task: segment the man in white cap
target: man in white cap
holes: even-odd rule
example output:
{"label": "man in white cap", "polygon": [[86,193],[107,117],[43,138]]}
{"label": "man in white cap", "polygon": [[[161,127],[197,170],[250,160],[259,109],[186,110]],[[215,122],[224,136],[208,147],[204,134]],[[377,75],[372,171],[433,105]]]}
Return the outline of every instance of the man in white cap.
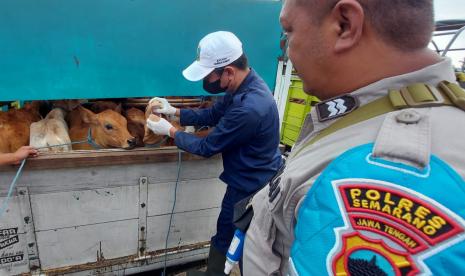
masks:
{"label": "man in white cap", "polygon": [[148,120],[147,125],[154,133],[173,137],[177,146],[185,151],[206,157],[222,153],[224,170],[219,178],[227,184],[226,190],[217,224],[217,234],[212,237],[207,272],[202,274],[196,271],[196,275],[223,275],[225,256],[235,230],[232,222],[235,203],[254,193],[264,185],[278,170],[282,162],[278,148],[279,142],[279,115],[271,92],[265,83],[253,69],[249,68],[247,59],[243,52],[241,41],[231,32],[218,31],[207,35],[199,43],[196,61],[182,72],[184,77],[191,81],[203,80],[203,86],[206,91],[213,94],[227,92],[223,99],[210,108],[199,110],[184,109],[180,110],[173,107],[163,98],[155,98],[163,103],[163,107],[156,112],[166,114],[174,114],[180,117],[181,125],[204,125],[215,126],[214,130],[205,138],[199,138],[187,133],[179,131],[163,118],[157,122]]}

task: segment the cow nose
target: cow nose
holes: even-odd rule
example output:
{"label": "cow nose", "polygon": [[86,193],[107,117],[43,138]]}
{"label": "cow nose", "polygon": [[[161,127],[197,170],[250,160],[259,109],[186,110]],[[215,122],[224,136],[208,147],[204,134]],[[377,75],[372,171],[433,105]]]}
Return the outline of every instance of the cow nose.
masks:
{"label": "cow nose", "polygon": [[136,144],[136,138],[131,138],[133,139],[128,139],[127,141],[129,146],[135,146]]}

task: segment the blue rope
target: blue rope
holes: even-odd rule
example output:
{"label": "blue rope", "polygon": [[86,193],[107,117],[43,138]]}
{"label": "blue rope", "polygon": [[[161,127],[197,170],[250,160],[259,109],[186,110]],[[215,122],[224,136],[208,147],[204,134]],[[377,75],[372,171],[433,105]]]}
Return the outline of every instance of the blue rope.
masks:
{"label": "blue rope", "polygon": [[10,186],[7,196],[2,205],[2,207],[0,210],[0,218],[2,217],[8,205],[8,202],[11,197],[11,195],[18,179],[26,162],[26,159],[24,159],[21,164],[18,170],[17,171],[15,176]]}
{"label": "blue rope", "polygon": [[[8,193],[6,198],[4,201],[0,210],[0,219],[8,206],[8,202],[11,197],[11,195],[18,179],[22,172],[24,166],[26,162],[26,159],[24,159],[16,173],[15,177],[10,185]],[[59,144],[40,147],[34,148],[38,150],[43,149],[57,147],[78,144],[82,144],[87,143],[93,147],[95,149],[100,149],[101,147],[94,142],[92,138],[92,134],[91,129],[89,126],[88,134],[86,140],[79,141],[68,143]],[[178,180],[179,178],[179,169],[181,168],[178,168]],[[177,188],[177,181],[176,183],[176,190]],[[180,164],[180,158],[179,160],[179,166]],[[181,153],[180,151],[179,156],[179,158]],[[170,225],[171,223],[171,218],[170,220]],[[165,263],[166,265],[166,261],[165,259]]]}
{"label": "blue rope", "polygon": [[[13,180],[11,184],[10,185],[6,199],[4,201],[0,210],[0,219],[3,215],[3,214],[8,206],[9,199],[10,199],[14,188],[22,172],[22,171],[27,159],[24,159],[21,163],[20,167],[19,167]],[[38,147],[34,149],[40,149],[56,147],[70,145],[77,144],[88,143],[88,138],[87,140],[79,141],[68,143]]]}
{"label": "blue rope", "polygon": [[68,143],[59,144],[51,145],[40,147],[35,147],[35,149],[41,149],[57,147],[66,146],[68,145],[81,144],[89,142],[86,140],[82,140],[84,141],[79,141]]}
{"label": "blue rope", "polygon": [[[177,199],[177,190],[179,182],[181,167],[182,156],[182,152],[180,150],[178,153],[177,176],[174,191],[174,199],[170,216],[167,235],[166,234],[165,244],[164,267],[162,275],[166,275],[167,254],[168,242],[170,234],[170,230],[174,213],[175,208]],[[21,164],[10,186],[7,197],[4,202],[0,211],[0,218],[1,218],[8,205],[8,202],[10,198],[17,181],[22,171],[27,159],[24,159]],[[35,149],[48,148],[69,145],[76,144],[93,142],[91,136],[91,132],[89,127],[88,137],[87,140],[55,145],[40,147]]]}
{"label": "blue rope", "polygon": [[92,133],[91,128],[90,126],[88,130],[87,141],[86,141],[92,148],[97,149],[101,149],[101,147],[97,144],[96,144],[92,138]]}
{"label": "blue rope", "polygon": [[166,234],[165,247],[164,262],[164,266],[162,276],[166,276],[167,253],[168,243],[171,225],[172,224],[172,220],[176,204],[177,198],[177,190],[180,176],[181,164],[181,153],[182,153],[179,149],[178,156],[177,176],[174,191],[174,200],[170,216],[167,235]]}

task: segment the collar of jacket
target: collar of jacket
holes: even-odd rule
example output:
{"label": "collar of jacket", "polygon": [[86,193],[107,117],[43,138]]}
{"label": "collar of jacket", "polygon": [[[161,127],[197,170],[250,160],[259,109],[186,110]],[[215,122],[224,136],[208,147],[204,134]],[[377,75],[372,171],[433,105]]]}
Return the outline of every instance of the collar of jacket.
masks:
{"label": "collar of jacket", "polygon": [[248,90],[249,85],[256,79],[257,74],[254,69],[250,68],[250,71],[246,77],[239,86],[237,90],[231,95],[235,96],[247,92]]}
{"label": "collar of jacket", "polygon": [[[347,94],[354,97],[358,102],[358,106],[363,106],[386,95],[390,89],[399,89],[413,83],[423,83],[435,85],[444,80],[456,83],[456,78],[453,70],[452,61],[448,58],[443,58],[442,61],[419,70],[405,74],[386,78]],[[302,133],[300,134],[308,137],[300,137],[299,144],[305,140],[311,139],[313,136],[321,130],[326,128],[339,118],[336,118],[320,122],[317,115],[316,109],[312,109],[308,117],[306,118],[304,126],[312,131],[312,135]],[[309,126],[305,126],[305,125],[312,124]]]}

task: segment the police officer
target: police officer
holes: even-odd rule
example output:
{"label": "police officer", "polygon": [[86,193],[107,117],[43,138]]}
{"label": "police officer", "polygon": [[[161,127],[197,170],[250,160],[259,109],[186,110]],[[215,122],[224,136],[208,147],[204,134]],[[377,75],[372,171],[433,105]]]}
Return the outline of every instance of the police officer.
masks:
{"label": "police officer", "polygon": [[[440,57],[428,48],[434,25],[432,0],[411,1],[401,0],[285,0],[279,20],[287,34],[289,45],[289,56],[303,82],[305,91],[318,97],[322,100],[307,116],[299,138],[288,159],[284,171],[252,199],[254,215],[246,235],[243,260],[244,275],[335,275],[389,275],[348,273],[342,262],[351,256],[347,248],[355,244],[364,248],[354,262],[382,270],[391,265],[388,253],[405,259],[404,265],[411,262],[410,271],[441,274],[439,266],[457,269],[464,246],[463,241],[453,248],[450,242],[437,250],[430,250],[436,243],[422,243],[425,235],[407,221],[417,215],[426,224],[430,209],[426,207],[430,202],[446,215],[436,217],[445,223],[430,229],[429,235],[445,226],[463,228],[463,214],[447,206],[461,194],[444,196],[440,200],[438,194],[446,192],[445,184],[425,186],[417,185],[436,171],[431,169],[431,155],[435,155],[457,173],[456,181],[462,185],[465,174],[465,113],[459,107],[463,108],[463,93],[457,88],[451,61]],[[416,177],[419,182],[409,188],[393,185],[397,190],[384,189],[383,200],[370,207],[368,199],[382,194],[379,189],[370,190],[370,194],[362,200],[364,188],[359,188],[351,194],[341,194],[342,189],[332,189],[341,183],[329,182],[312,189],[320,176],[327,177],[328,164],[334,162],[338,166],[351,166],[336,158],[348,150],[363,145],[372,148],[375,141],[375,152],[380,144],[383,148],[382,154],[391,162],[372,161],[369,154],[363,161],[366,167],[378,162],[378,170],[392,169],[389,175],[397,173],[392,182],[401,182],[409,177]],[[416,245],[426,246],[404,249],[404,244],[393,236],[386,237],[387,229],[406,229],[403,237],[418,237]],[[349,208],[365,208],[373,208],[369,216],[372,224],[353,225],[357,215],[348,212]],[[296,257],[303,258],[307,264],[296,265],[290,252],[295,238],[306,237],[292,252],[296,254],[310,248],[306,253]],[[377,204],[397,206],[401,200],[412,204],[407,208],[396,208],[396,214],[387,209],[376,213]],[[365,173],[361,164],[358,170],[340,170],[333,175],[344,173],[352,177]],[[353,237],[348,234],[363,238],[352,244],[341,242],[335,247],[335,235],[339,235],[339,241]],[[298,218],[310,213],[313,220],[300,225]],[[439,249],[445,252],[455,252],[455,256],[439,255]],[[377,244],[379,253],[365,249]],[[436,189],[427,196],[421,190]],[[365,231],[348,231],[363,226]],[[441,92],[435,88],[441,86],[448,86]],[[299,271],[299,267],[307,267],[308,271]],[[423,262],[426,255],[432,263]],[[370,251],[370,259],[362,255]],[[389,112],[379,111],[392,106]],[[357,201],[343,201],[349,197]],[[399,169],[399,163],[408,164]],[[441,236],[446,240],[453,236]],[[409,172],[410,167],[419,168]],[[424,214],[417,210],[427,210]]]}
{"label": "police officer", "polygon": [[216,126],[206,138],[199,138],[187,133],[179,131],[163,118],[159,122],[147,121],[148,127],[157,134],[166,135],[173,137],[177,146],[185,151],[206,157],[222,153],[224,171],[219,178],[228,185],[222,203],[221,210],[217,223],[217,230],[216,235],[212,237],[207,270],[206,275],[223,275],[226,253],[235,231],[232,221],[234,203],[254,193],[260,188],[274,175],[281,164],[281,157],[278,149],[279,141],[279,118],[277,108],[271,92],[265,83],[253,69],[250,69],[240,41],[233,33],[220,31],[206,35],[200,42],[197,51],[197,60],[182,72],[184,77],[191,81],[203,80],[203,88],[208,92],[214,94],[226,92],[223,99],[210,108],[198,110],[184,109],[177,109],[171,106],[164,98],[154,98],[163,103],[163,108],[156,111],[160,113],[180,115],[180,125],[201,125]]}

